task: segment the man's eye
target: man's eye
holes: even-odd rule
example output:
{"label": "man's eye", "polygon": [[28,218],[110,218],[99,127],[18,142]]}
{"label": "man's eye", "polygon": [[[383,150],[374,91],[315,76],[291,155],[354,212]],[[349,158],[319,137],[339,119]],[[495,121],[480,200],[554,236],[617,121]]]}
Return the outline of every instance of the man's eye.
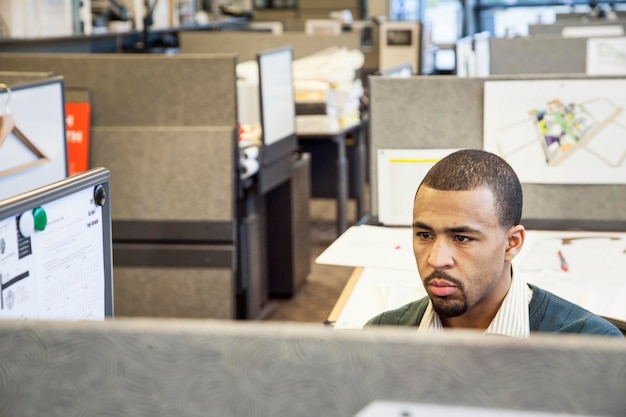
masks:
{"label": "man's eye", "polygon": [[462,243],[467,243],[474,240],[466,236],[460,235],[455,235],[454,239],[459,242]]}
{"label": "man's eye", "polygon": [[417,232],[417,236],[423,239],[428,239],[432,237],[431,233],[427,232]]}

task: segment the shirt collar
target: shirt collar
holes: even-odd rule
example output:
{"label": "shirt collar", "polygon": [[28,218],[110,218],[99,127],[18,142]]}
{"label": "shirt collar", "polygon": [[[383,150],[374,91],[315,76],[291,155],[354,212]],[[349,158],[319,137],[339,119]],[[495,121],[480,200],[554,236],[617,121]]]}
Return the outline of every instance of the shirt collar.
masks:
{"label": "shirt collar", "polygon": [[[528,305],[532,297],[532,291],[519,271],[513,269],[512,274],[512,281],[509,290],[502,303],[500,308],[484,334],[491,334],[508,336],[518,338],[525,338],[530,336],[529,314]],[[439,317],[434,310],[430,300],[418,329],[421,332],[439,332],[445,330]]]}

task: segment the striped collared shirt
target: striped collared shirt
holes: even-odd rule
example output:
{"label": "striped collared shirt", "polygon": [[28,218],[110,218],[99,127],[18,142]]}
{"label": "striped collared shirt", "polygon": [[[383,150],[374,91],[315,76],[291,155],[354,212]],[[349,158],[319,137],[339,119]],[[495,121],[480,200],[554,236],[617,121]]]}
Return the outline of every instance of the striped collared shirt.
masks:
{"label": "striped collared shirt", "polygon": [[[484,334],[493,334],[521,338],[529,337],[530,334],[528,305],[532,297],[532,291],[520,273],[514,270],[511,284],[509,290],[502,303],[500,308]],[[434,310],[430,300],[417,331],[439,332],[445,330],[439,317]]]}

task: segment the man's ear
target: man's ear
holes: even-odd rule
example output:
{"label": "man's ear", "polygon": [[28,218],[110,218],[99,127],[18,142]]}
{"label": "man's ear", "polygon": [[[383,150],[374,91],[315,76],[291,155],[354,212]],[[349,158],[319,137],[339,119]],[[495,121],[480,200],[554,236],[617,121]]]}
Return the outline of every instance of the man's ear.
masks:
{"label": "man's ear", "polygon": [[507,234],[507,247],[505,253],[505,260],[510,262],[522,249],[525,238],[525,227],[521,225],[517,225],[510,228]]}

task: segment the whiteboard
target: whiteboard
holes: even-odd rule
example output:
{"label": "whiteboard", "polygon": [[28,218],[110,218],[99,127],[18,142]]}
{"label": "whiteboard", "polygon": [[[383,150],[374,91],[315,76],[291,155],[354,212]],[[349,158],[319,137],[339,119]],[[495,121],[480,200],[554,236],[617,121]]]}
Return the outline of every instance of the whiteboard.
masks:
{"label": "whiteboard", "polygon": [[111,229],[109,191],[109,171],[104,168],[96,168],[10,198],[0,202],[0,319],[52,320],[94,320],[101,321],[113,316],[113,295]]}

